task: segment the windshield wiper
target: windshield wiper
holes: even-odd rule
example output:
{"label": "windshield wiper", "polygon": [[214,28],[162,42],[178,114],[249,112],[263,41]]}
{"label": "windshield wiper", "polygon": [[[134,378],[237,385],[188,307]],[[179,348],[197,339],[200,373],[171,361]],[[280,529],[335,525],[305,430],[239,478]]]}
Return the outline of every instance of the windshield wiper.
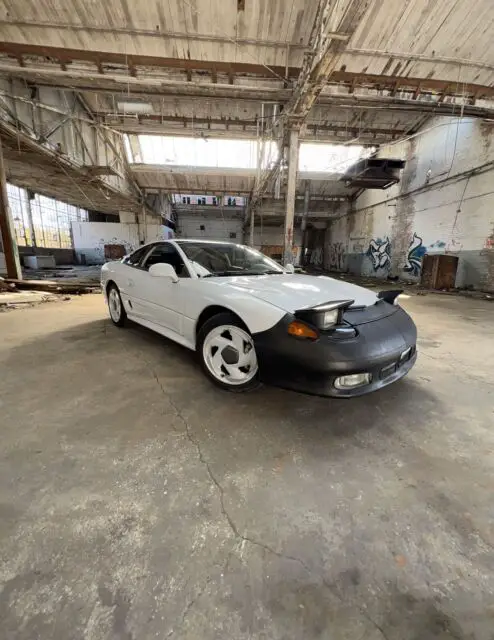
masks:
{"label": "windshield wiper", "polygon": [[228,276],[238,275],[238,272],[234,271],[218,271],[216,272],[209,273],[207,274],[202,276],[202,278]]}
{"label": "windshield wiper", "polygon": [[206,278],[206,277],[237,276],[254,276],[271,275],[273,274],[280,275],[284,272],[272,270],[260,272],[255,271],[245,271],[229,270],[227,271],[220,271],[207,274],[201,277]]}

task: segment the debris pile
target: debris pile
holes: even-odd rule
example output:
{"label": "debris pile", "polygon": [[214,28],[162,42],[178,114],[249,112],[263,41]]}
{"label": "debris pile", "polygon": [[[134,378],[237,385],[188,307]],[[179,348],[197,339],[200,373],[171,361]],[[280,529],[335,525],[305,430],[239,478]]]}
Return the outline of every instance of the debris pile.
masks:
{"label": "debris pile", "polygon": [[28,279],[19,280],[6,278],[3,282],[13,285],[15,289],[21,290],[42,291],[50,293],[59,293],[74,294],[91,293],[95,291],[100,291],[100,287],[98,283],[84,281],[73,278],[64,280],[60,279],[52,280],[45,279],[27,280]]}
{"label": "debris pile", "polygon": [[76,294],[97,293],[101,291],[98,277],[88,277],[76,278],[72,272],[70,277],[56,277],[49,279],[41,277],[34,279],[24,279],[20,280],[0,277],[0,311],[15,308],[20,308],[50,301],[70,300],[70,295]]}

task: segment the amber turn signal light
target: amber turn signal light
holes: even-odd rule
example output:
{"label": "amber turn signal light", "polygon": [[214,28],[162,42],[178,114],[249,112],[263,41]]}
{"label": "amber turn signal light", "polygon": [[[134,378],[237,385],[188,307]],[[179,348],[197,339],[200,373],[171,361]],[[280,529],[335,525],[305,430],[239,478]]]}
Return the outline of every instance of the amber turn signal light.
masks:
{"label": "amber turn signal light", "polygon": [[288,326],[288,333],[293,336],[301,338],[306,338],[314,340],[318,339],[319,335],[317,331],[308,325],[300,321],[292,321]]}

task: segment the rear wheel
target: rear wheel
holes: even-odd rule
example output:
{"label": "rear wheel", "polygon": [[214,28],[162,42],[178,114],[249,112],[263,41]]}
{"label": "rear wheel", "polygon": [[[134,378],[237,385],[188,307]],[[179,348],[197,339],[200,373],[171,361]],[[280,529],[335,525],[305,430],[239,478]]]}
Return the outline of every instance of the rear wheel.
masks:
{"label": "rear wheel", "polygon": [[253,340],[251,335],[241,321],[231,313],[221,313],[207,320],[198,333],[197,348],[203,369],[208,377],[216,384],[224,389],[235,392],[243,392],[252,390],[259,385],[259,369]]}
{"label": "rear wheel", "polygon": [[117,326],[122,327],[125,323],[127,316],[121,298],[118,288],[115,284],[110,284],[108,291],[108,302],[110,317],[113,323]]}

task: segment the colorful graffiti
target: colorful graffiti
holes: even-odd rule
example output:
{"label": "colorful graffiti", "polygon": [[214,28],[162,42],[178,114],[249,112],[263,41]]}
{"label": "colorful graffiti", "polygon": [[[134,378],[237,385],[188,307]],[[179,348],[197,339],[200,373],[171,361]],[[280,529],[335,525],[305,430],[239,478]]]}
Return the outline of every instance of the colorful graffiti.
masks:
{"label": "colorful graffiti", "polygon": [[389,238],[387,237],[383,240],[379,238],[371,240],[366,254],[371,259],[374,270],[384,269],[389,270],[391,262],[391,246]]}
{"label": "colorful graffiti", "polygon": [[343,243],[339,242],[329,244],[329,268],[332,270],[340,271],[344,270],[345,264],[345,253]]}
{"label": "colorful graffiti", "polygon": [[415,232],[410,243],[406,262],[403,270],[415,276],[419,276],[421,271],[423,257],[427,252],[427,248],[423,244],[422,239]]}

